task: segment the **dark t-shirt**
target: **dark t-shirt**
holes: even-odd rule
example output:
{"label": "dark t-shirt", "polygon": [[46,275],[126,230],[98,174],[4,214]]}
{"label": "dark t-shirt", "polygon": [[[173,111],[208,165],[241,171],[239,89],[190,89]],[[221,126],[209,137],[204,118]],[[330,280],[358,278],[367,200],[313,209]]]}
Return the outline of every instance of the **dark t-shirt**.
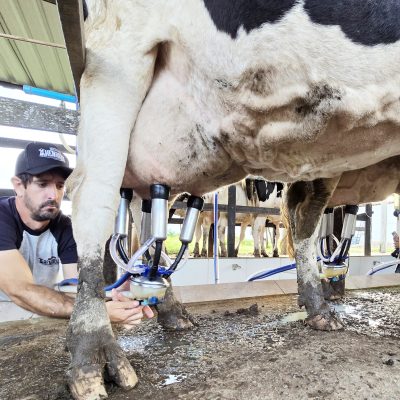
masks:
{"label": "dark t-shirt", "polygon": [[[32,272],[35,283],[52,288],[56,282],[60,266],[60,262],[63,264],[77,263],[77,255],[76,244],[73,237],[72,231],[71,220],[60,212],[58,216],[43,230],[32,230],[23,223],[17,211],[15,203],[15,197],[0,197],[0,251],[7,250],[17,249],[26,261]],[[0,291],[0,300],[8,300],[8,298],[4,293]]]}

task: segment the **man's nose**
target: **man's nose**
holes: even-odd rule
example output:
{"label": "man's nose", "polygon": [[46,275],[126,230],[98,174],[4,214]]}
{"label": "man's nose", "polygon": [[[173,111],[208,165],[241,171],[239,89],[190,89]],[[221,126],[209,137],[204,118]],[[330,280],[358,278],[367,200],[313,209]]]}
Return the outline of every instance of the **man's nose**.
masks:
{"label": "man's nose", "polygon": [[49,185],[47,193],[48,199],[55,200],[59,197],[59,194],[56,185]]}

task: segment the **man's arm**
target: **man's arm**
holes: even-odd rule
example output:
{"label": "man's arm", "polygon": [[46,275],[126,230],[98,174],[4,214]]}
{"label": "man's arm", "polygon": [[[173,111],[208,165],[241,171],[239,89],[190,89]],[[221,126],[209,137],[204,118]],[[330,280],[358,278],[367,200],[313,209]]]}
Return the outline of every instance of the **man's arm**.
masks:
{"label": "man's arm", "polygon": [[[66,318],[70,317],[73,309],[74,299],[65,294],[34,283],[32,274],[26,262],[18,250],[7,250],[5,251],[0,251],[0,290],[4,291],[15,304],[25,309],[40,315],[52,317]],[[115,294],[112,301],[107,302],[106,306],[111,322],[120,323],[127,327],[131,327],[139,323],[144,315],[150,319],[154,314],[148,306],[139,306],[139,302]],[[75,278],[77,274],[76,264],[68,264],[64,266],[65,278]]]}
{"label": "man's arm", "polygon": [[66,318],[70,316],[73,308],[74,300],[66,295],[55,291],[44,286],[38,285],[34,283],[32,274],[26,262],[18,250],[6,250],[0,252],[0,289],[6,293],[15,304],[25,309],[40,315],[53,317]]}

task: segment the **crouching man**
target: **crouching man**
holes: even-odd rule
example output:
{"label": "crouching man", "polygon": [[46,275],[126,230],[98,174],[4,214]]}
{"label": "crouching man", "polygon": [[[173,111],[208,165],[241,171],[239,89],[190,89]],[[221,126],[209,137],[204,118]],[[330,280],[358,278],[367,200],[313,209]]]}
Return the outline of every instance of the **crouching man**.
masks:
{"label": "crouching man", "polygon": [[[34,314],[51,317],[68,318],[72,312],[74,301],[72,297],[53,289],[59,276],[59,268],[62,263],[64,278],[77,278],[77,252],[70,219],[61,212],[60,207],[64,194],[64,182],[72,171],[67,159],[54,145],[32,141],[18,157],[15,170],[15,176],[11,179],[16,196],[10,197],[0,197],[0,321],[22,318]],[[153,318],[153,311],[147,306],[143,306],[114,290],[112,300],[105,303],[111,322],[123,324],[127,329],[140,323],[143,317]],[[10,301],[17,305],[12,307]]]}

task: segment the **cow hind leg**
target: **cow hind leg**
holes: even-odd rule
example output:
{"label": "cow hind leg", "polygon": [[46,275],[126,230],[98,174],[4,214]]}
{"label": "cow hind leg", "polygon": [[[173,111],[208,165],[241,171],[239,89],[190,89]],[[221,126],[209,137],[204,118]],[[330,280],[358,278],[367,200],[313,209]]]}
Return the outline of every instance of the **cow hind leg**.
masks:
{"label": "cow hind leg", "polygon": [[194,318],[191,316],[182,303],[178,301],[174,295],[173,290],[171,285],[167,290],[163,303],[158,304],[156,308],[158,313],[158,322],[164,329],[172,331],[180,331],[190,329],[197,324]]}
{"label": "cow hind leg", "polygon": [[335,314],[330,309],[324,298],[316,260],[315,247],[318,223],[324,209],[329,199],[337,184],[338,179],[318,179],[312,182],[297,182],[291,185],[287,193],[286,201],[286,205],[288,212],[289,222],[293,237],[294,250],[297,267],[299,302],[299,306],[305,306],[308,314],[306,323],[313,328],[319,330],[337,330],[343,327]]}

